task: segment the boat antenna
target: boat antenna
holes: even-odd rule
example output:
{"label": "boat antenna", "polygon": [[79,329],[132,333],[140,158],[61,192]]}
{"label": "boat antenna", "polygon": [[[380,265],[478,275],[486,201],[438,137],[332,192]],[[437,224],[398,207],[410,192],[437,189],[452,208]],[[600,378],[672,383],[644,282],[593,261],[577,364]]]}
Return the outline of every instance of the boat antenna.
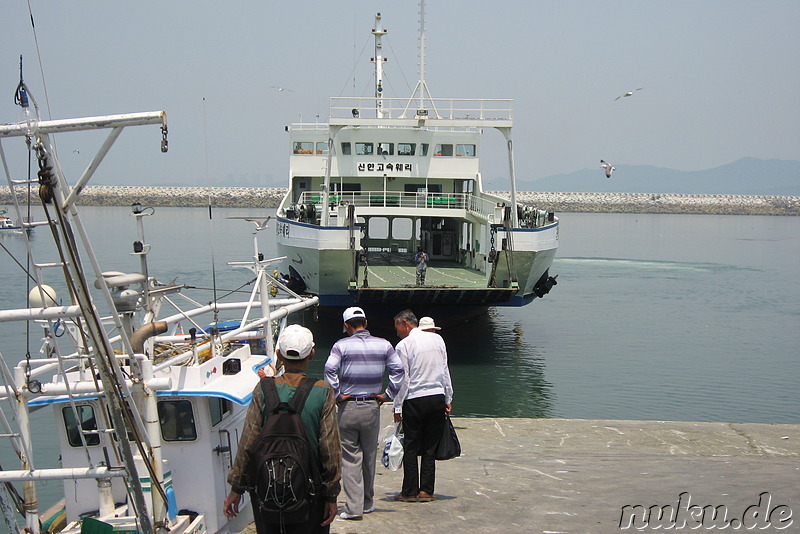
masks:
{"label": "boat antenna", "polygon": [[203,96],[203,114],[204,136],[204,146],[206,174],[208,186],[208,214],[210,223],[210,246],[211,256],[212,278],[213,306],[213,324],[217,324],[218,320],[217,295],[217,288],[216,279],[214,237],[212,207],[212,196],[208,156],[207,122],[206,115],[206,100]]}
{"label": "boat antenna", "polygon": [[[419,23],[419,83],[424,87],[426,87],[425,76],[425,0],[420,0]],[[420,93],[420,98],[419,107],[424,108],[423,95],[422,90]]]}
{"label": "boat antenna", "polygon": [[425,79],[425,10],[425,0],[420,0],[419,21],[419,79],[412,94],[410,102],[418,97],[418,102],[417,109],[427,115],[425,100],[429,101],[435,115],[438,116],[432,98]]}
{"label": "boat antenna", "polygon": [[[30,0],[27,1],[28,8],[34,40],[42,81],[42,86],[44,94],[48,117],[52,118],[50,111],[51,110],[46,80],[44,72],[40,49]],[[33,102],[37,112],[38,117],[38,106],[35,100]],[[20,80],[22,80],[22,73],[20,69]]]}
{"label": "boat antenna", "polygon": [[372,60],[375,65],[375,86],[376,114],[377,118],[386,118],[387,113],[383,105],[383,64],[387,59],[383,56],[382,45],[382,36],[388,32],[382,27],[381,14],[378,12],[375,17],[375,28],[373,28],[372,33],[374,36],[374,43],[375,51]]}

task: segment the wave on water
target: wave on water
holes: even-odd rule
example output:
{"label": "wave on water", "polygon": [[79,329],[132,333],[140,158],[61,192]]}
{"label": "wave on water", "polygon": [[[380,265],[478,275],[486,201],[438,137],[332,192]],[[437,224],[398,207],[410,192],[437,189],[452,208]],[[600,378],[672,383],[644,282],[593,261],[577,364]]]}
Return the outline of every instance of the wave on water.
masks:
{"label": "wave on water", "polygon": [[689,262],[678,262],[662,260],[646,260],[594,257],[567,257],[555,259],[557,265],[573,265],[579,267],[598,267],[624,269],[643,271],[675,271],[706,272],[735,271],[740,272],[744,271],[761,272],[760,269],[715,263]]}

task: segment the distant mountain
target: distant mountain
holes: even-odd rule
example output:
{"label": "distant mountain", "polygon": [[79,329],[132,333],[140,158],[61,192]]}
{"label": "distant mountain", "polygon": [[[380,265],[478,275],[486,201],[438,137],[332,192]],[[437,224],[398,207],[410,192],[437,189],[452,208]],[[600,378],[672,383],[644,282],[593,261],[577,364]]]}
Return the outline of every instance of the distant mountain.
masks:
{"label": "distant mountain", "polygon": [[530,181],[517,181],[517,191],[564,192],[600,192],[645,193],[770,195],[800,196],[800,161],[768,160],[753,158],[744,158],[726,165],[701,171],[683,171],[644,165],[613,164],[616,169],[611,178],[607,178],[598,163],[597,169],[584,169],[572,173],[556,175]]}

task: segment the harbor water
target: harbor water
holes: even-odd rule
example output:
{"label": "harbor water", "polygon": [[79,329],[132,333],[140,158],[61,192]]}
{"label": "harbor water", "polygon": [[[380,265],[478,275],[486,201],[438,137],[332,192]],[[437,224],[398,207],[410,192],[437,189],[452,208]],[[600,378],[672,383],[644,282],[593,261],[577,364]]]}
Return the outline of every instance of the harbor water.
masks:
{"label": "harbor water", "polygon": [[[558,274],[558,285],[544,298],[522,308],[494,308],[467,323],[442,330],[448,349],[455,392],[454,415],[461,417],[491,417],[615,419],[763,423],[797,423],[800,412],[800,272],[800,217],[687,215],[580,214],[560,213],[560,248],[550,275]],[[227,262],[252,258],[255,224],[234,217],[271,215],[275,210],[217,209],[183,208],[159,208],[146,220],[146,242],[151,245],[150,274],[163,282],[177,281],[219,293],[236,289],[252,278],[248,270],[228,268]],[[130,254],[137,234],[128,208],[87,207],[80,212],[103,270],[138,271],[138,257]],[[29,283],[17,262],[26,265],[22,235],[0,234],[1,301],[3,309],[23,307]],[[0,324],[0,350],[9,363],[39,352],[41,334],[34,325]],[[330,346],[342,335],[340,321],[313,322],[311,317],[296,318],[315,331],[317,355],[311,372],[319,375]],[[46,227],[39,227],[31,234],[38,261],[54,261]],[[256,235],[266,258],[275,255],[273,225]],[[34,423],[46,434],[53,419],[50,410],[36,412]],[[55,444],[51,455],[40,451],[35,461],[39,467],[56,466],[58,461]],[[0,460],[5,469],[18,468],[6,441],[0,451]],[[372,329],[396,342],[391,325],[383,322]],[[42,495],[42,509],[48,504],[48,495]]]}

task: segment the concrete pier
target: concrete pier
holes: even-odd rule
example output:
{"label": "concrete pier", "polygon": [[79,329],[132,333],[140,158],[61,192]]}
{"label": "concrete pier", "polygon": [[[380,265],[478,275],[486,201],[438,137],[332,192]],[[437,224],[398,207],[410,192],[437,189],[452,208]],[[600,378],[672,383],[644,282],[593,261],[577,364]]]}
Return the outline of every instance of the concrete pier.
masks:
{"label": "concrete pier", "polygon": [[[747,530],[800,532],[800,425],[592,420],[484,418],[453,418],[462,446],[462,457],[437,464],[436,502],[402,503],[392,500],[401,488],[402,469],[393,473],[379,464],[375,484],[376,510],[359,521],[335,520],[330,531],[337,534],[478,532],[483,533],[602,533],[643,530],[648,531],[691,532],[715,530]],[[389,412],[383,414],[383,425],[389,425]],[[664,512],[661,521],[655,516],[659,509]]]}

